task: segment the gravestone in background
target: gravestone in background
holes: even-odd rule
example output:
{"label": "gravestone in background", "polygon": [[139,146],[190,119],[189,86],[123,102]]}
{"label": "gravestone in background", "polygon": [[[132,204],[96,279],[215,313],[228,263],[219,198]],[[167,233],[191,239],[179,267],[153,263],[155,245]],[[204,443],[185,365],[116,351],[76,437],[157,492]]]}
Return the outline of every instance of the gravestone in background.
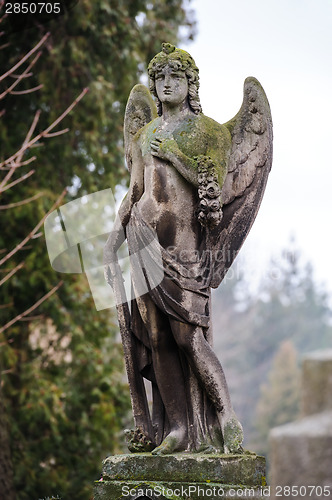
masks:
{"label": "gravestone in background", "polygon": [[[302,417],[297,421],[273,429],[270,434],[271,448],[271,488],[275,495],[280,494],[272,498],[285,499],[290,497],[288,488],[293,489],[294,495],[316,500],[324,498],[332,498],[332,350],[313,352],[304,359],[302,369]],[[297,489],[299,494],[294,494]]]}

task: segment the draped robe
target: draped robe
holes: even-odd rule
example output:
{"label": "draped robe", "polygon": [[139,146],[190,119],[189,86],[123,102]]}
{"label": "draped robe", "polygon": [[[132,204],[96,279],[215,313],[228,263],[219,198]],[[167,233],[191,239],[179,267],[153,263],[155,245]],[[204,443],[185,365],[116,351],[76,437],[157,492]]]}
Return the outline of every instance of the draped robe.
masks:
{"label": "draped robe", "polygon": [[[204,229],[202,245],[203,250],[195,261],[187,264],[178,262],[171,253],[160,245],[155,231],[144,221],[136,203],[132,210],[126,232],[131,262],[131,273],[134,295],[138,296],[144,294],[147,290],[154,303],[165,316],[165,322],[168,322],[168,317],[172,317],[182,322],[189,323],[202,327],[206,340],[212,345],[211,310],[211,297],[209,285],[212,279],[211,252],[206,244],[208,239],[208,231]],[[176,346],[181,363],[186,394],[188,439],[187,449],[191,451],[202,449],[206,446],[220,444],[221,434],[214,406],[202,389],[191,367],[185,354]],[[143,377],[152,382],[153,392],[153,401],[152,424],[156,432],[156,444],[159,445],[169,431],[169,422],[160,396],[153,366],[149,336],[142,319],[135,298],[131,306],[131,329],[137,340],[137,358],[139,362],[139,370]],[[169,324],[169,335],[173,334]]]}

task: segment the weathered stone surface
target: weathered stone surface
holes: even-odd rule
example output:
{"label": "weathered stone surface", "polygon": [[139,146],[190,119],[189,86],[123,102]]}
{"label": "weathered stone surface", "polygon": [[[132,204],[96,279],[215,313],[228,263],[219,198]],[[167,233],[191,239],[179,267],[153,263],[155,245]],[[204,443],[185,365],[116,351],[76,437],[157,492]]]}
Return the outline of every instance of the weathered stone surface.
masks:
{"label": "weathered stone surface", "polygon": [[149,453],[122,455],[108,457],[103,464],[102,480],[96,482],[94,500],[114,500],[122,498],[135,499],[154,499],[158,498],[172,500],[197,500],[209,498],[219,499],[224,498],[241,498],[245,497],[254,498],[267,498],[268,494],[262,495],[263,491],[270,491],[265,486],[265,459],[254,454],[234,455],[210,455],[181,453],[165,456],[154,456]]}
{"label": "weathered stone surface", "polygon": [[302,497],[316,500],[332,496],[332,350],[316,352],[308,356],[303,362],[302,391],[302,404],[303,412],[306,416],[299,420],[279,427],[272,430],[270,435],[271,447],[271,484],[272,498],[281,499],[289,498],[292,488]]}
{"label": "weathered stone surface", "polygon": [[189,454],[181,453],[165,456],[154,456],[149,453],[110,456],[104,461],[102,475],[104,480],[127,480],[139,481],[143,480],[154,481],[164,481],[166,477],[178,482],[203,482],[208,481],[232,485],[243,484],[250,486],[261,486],[265,473],[265,459],[254,454],[234,455],[219,455]]}
{"label": "weathered stone surface", "polygon": [[271,467],[274,472],[271,483],[272,488],[278,485],[296,486],[308,486],[312,485],[323,486],[330,486],[332,495],[332,411],[328,411],[317,415],[307,417],[302,420],[273,429],[271,433]]}
{"label": "weathered stone surface", "polygon": [[302,397],[301,406],[302,414],[305,416],[311,415],[328,409],[332,409],[332,351],[330,348],[329,350],[317,351],[311,354],[303,361],[302,372]]}
{"label": "weathered stone surface", "polygon": [[194,483],[160,482],[130,482],[124,483],[120,481],[104,481],[97,484],[94,500],[118,500],[122,499],[133,500],[205,500],[210,497],[214,500],[224,500],[225,498],[238,499],[248,498],[251,500],[262,500],[262,498],[270,498],[270,487],[264,487],[257,488],[253,487],[222,485],[219,483]]}

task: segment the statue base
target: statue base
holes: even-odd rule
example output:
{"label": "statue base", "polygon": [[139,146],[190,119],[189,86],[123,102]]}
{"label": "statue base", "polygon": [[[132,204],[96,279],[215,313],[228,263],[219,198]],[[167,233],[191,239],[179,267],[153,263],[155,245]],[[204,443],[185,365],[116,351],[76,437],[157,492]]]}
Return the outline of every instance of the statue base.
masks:
{"label": "statue base", "polygon": [[171,455],[155,456],[150,453],[140,453],[111,456],[103,461],[102,479],[95,483],[94,500],[116,500],[120,499],[135,500],[158,500],[162,499],[173,500],[205,500],[210,497],[216,500],[227,498],[243,498],[260,499],[269,497],[269,489],[266,485],[265,474],[265,458],[248,452],[241,455],[207,454],[198,454],[180,453]]}

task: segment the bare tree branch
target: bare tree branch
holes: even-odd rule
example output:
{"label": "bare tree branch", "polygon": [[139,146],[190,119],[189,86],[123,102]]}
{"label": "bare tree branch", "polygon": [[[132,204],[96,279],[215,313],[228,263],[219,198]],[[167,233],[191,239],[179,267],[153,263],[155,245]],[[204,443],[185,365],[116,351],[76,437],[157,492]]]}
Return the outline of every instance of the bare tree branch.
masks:
{"label": "bare tree branch", "polygon": [[0,164],[2,166],[10,163],[18,157],[23,154],[25,150],[31,147],[42,137],[46,137],[53,128],[64,119],[84,96],[88,92],[89,88],[85,88],[81,93],[63,113],[48,127],[34,138],[26,144],[23,145],[16,153],[6,160]]}
{"label": "bare tree branch", "polygon": [[5,205],[0,205],[0,210],[5,210],[18,207],[29,203],[43,196],[43,193],[37,193],[37,194],[29,198],[27,198],[18,202],[13,203]]}
{"label": "bare tree branch", "polygon": [[[16,93],[11,91],[25,78],[32,75],[32,73],[29,73],[30,69],[35,65],[41,55],[42,51],[39,51],[36,56],[26,69],[24,70],[22,74],[16,76],[16,81],[11,85],[1,94],[0,95],[0,100],[4,98],[6,95],[10,93],[14,94]],[[42,88],[42,85],[37,86],[34,90],[37,90],[38,88]],[[14,75],[9,75],[12,76]]]}
{"label": "bare tree branch", "polygon": [[0,170],[3,170],[7,171],[12,169],[13,168],[17,169],[18,168],[22,166],[25,166],[36,160],[37,157],[35,156],[32,157],[26,160],[19,163],[15,162],[15,163],[13,166],[9,167],[1,167],[0,165]]}
{"label": "bare tree branch", "polygon": [[0,309],[3,309],[8,308],[12,306],[13,306],[13,302],[9,303],[0,305]]}
{"label": "bare tree branch", "polygon": [[[17,74],[11,74],[10,76],[9,74],[9,78],[16,79],[20,78],[21,75]],[[32,71],[31,73],[27,74],[26,77],[29,77],[33,75]],[[1,46],[0,48],[1,50]]]}
{"label": "bare tree branch", "polygon": [[49,138],[61,135],[69,131],[69,128],[65,128],[67,129],[59,130],[61,131],[45,134],[44,135],[45,138]]}
{"label": "bare tree branch", "polygon": [[39,232],[39,233],[33,235],[31,239],[37,239],[43,235],[43,232]]}
{"label": "bare tree branch", "polygon": [[24,266],[24,262],[22,262],[19,264],[6,275],[0,282],[0,286],[13,276],[16,272]]}
{"label": "bare tree branch", "polygon": [[22,322],[26,321],[30,321],[38,319],[41,319],[45,317],[45,315],[44,314],[40,314],[38,315],[26,317],[24,317],[20,319],[18,320]]}
{"label": "bare tree branch", "polygon": [[33,54],[42,46],[50,35],[50,31],[44,35],[44,36],[25,56],[20,59],[20,61],[9,70],[7,72],[0,76],[0,81],[4,80],[6,78],[10,75],[14,73],[16,70],[18,68]]}
{"label": "bare tree branch", "polygon": [[35,173],[35,170],[32,170],[25,174],[11,183],[2,188],[0,186],[0,193],[1,193],[9,189],[15,185],[23,181]]}
{"label": "bare tree branch", "polygon": [[35,156],[32,157],[24,161],[22,161],[17,165],[16,166],[17,168],[21,166],[24,166],[29,164],[33,161],[36,160],[37,157]]}
{"label": "bare tree branch", "polygon": [[[1,188],[6,185],[6,184],[13,174],[18,165],[21,165],[22,158],[24,153],[26,149],[26,145],[29,141],[34,131],[39,120],[40,114],[40,110],[38,110],[35,114],[32,123],[28,132],[23,142],[23,144],[19,151],[17,156],[16,161],[11,167],[11,168],[8,173],[0,184],[0,191],[1,193]],[[5,163],[4,161],[0,166],[4,165]],[[10,163],[12,162],[7,162]]]}
{"label": "bare tree branch", "polygon": [[[1,17],[0,18],[0,25],[2,21],[6,18],[8,14],[6,13]],[[4,5],[5,3],[5,0],[0,0],[0,8],[1,10]],[[0,35],[1,37],[3,34],[3,32],[1,32]]]}
{"label": "bare tree branch", "polygon": [[13,373],[14,371],[14,369],[12,368],[10,369],[9,369],[1,371],[1,375],[7,374],[9,373]]}
{"label": "bare tree branch", "polygon": [[18,315],[2,327],[0,329],[0,334],[18,321],[22,318],[26,316],[36,309],[39,305],[49,298],[52,295],[62,286],[63,282],[64,281],[60,281],[57,285],[40,299],[32,306],[22,313]]}
{"label": "bare tree branch", "polygon": [[60,204],[67,191],[66,188],[61,194],[55,203],[51,208],[44,216],[30,233],[11,251],[0,260],[0,265],[1,265],[8,260],[14,255],[21,249],[25,246],[28,241],[36,234],[38,230],[42,225],[47,216]]}
{"label": "bare tree branch", "polygon": [[20,95],[29,94],[39,90],[43,87],[43,84],[41,84],[37,86],[36,87],[20,91],[13,91],[9,93],[12,95]]}

